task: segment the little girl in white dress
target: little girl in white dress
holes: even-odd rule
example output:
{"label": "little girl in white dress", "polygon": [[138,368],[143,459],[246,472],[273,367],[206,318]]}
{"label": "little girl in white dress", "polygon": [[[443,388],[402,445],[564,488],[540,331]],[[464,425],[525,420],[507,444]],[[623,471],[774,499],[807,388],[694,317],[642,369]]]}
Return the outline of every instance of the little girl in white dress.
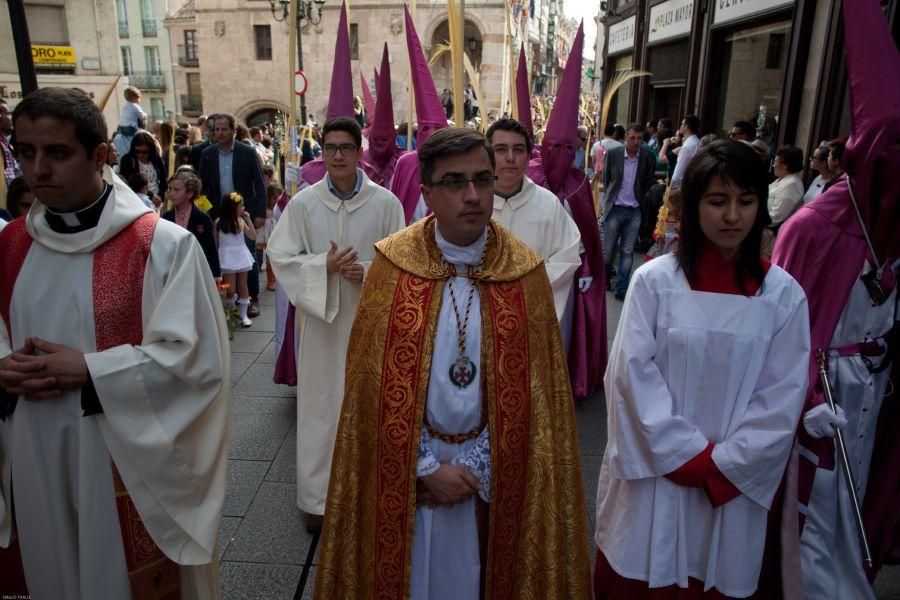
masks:
{"label": "little girl in white dress", "polygon": [[247,278],[254,261],[253,257],[247,246],[245,238],[256,240],[256,232],[249,214],[244,210],[242,196],[234,192],[225,195],[222,200],[219,217],[216,223],[217,244],[221,271],[224,281],[236,293],[232,298],[232,304],[236,300],[239,307],[242,327],[252,326],[252,321],[248,318],[249,296]]}

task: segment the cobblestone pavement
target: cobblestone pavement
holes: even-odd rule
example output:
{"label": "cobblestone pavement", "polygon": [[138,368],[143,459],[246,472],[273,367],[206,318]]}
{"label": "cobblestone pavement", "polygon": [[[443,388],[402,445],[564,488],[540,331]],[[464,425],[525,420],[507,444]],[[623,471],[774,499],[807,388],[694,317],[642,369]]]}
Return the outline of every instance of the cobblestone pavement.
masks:
{"label": "cobblestone pavement", "polygon": [[[223,596],[227,600],[276,600],[311,597],[317,562],[315,553],[309,556],[313,538],[305,529],[302,515],[296,504],[296,389],[272,383],[274,356],[274,293],[263,291],[261,302],[262,313],[250,328],[236,331],[232,346],[232,394],[230,420],[230,443],[225,510],[219,537],[219,551]],[[606,416],[602,393],[576,405],[588,518],[593,539],[595,497],[600,464],[606,443]],[[876,586],[879,600],[900,600],[900,566],[883,569]],[[620,315],[622,305],[607,294],[609,343],[611,344]]]}

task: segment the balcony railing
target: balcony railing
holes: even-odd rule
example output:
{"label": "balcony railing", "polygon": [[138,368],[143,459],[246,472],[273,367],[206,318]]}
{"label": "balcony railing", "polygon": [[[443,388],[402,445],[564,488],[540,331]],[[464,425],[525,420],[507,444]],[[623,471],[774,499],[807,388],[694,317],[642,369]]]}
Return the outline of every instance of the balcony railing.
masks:
{"label": "balcony railing", "polygon": [[199,62],[197,48],[196,44],[180,44],[177,46],[178,54],[178,61],[179,65],[187,67],[195,67],[199,66]]}
{"label": "balcony railing", "polygon": [[129,38],[129,27],[127,21],[118,21],[118,33],[120,38]]}
{"label": "balcony railing", "polygon": [[184,94],[180,95],[181,105],[181,111],[184,116],[200,116],[202,113],[202,96],[198,95],[187,95]]}
{"label": "balcony railing", "polygon": [[157,23],[155,19],[141,19],[142,27],[143,37],[157,37]]}
{"label": "balcony railing", "polygon": [[165,77],[162,73],[150,72],[134,72],[129,76],[130,84],[143,91],[166,91],[166,86]]}

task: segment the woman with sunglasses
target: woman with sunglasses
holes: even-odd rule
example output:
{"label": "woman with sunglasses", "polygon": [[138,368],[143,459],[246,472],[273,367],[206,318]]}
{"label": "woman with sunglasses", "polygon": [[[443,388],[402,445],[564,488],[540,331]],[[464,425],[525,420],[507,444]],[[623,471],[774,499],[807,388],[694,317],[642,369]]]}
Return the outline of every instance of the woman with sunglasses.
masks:
{"label": "woman with sunglasses", "polygon": [[150,194],[156,194],[161,196],[165,193],[166,171],[155,141],[151,134],[145,131],[140,131],[133,136],[129,152],[120,158],[119,167],[119,173],[121,178],[126,181],[133,172],[140,172],[147,180]]}
{"label": "woman with sunglasses", "polygon": [[760,258],[761,233],[769,220],[766,203],[768,189],[765,166],[747,144],[720,139],[697,153],[687,168],[680,191],[682,206],[679,248],[674,252],[646,263],[634,273],[605,376],[609,438],[599,477],[595,538],[599,549],[594,576],[597,599],[749,597],[756,591],[762,563],[768,513],[785,469],[807,386],[810,345],[807,303],[801,286],[783,270]]}

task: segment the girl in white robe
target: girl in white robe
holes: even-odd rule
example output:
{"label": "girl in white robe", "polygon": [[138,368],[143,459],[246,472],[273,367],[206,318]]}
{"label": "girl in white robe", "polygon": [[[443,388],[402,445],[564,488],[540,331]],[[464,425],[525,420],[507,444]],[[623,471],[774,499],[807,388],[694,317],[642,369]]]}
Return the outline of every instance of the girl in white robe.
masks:
{"label": "girl in white robe", "polygon": [[605,378],[609,440],[600,473],[597,498],[595,591],[597,598],[668,597],[749,597],[757,590],[766,535],[767,514],[784,472],[808,383],[809,331],[806,298],[798,283],[784,271],[760,258],[761,235],[768,221],[766,171],[751,148],[727,139],[711,144],[692,160],[682,184],[681,240],[677,252],[648,262],[635,272],[625,302]]}

